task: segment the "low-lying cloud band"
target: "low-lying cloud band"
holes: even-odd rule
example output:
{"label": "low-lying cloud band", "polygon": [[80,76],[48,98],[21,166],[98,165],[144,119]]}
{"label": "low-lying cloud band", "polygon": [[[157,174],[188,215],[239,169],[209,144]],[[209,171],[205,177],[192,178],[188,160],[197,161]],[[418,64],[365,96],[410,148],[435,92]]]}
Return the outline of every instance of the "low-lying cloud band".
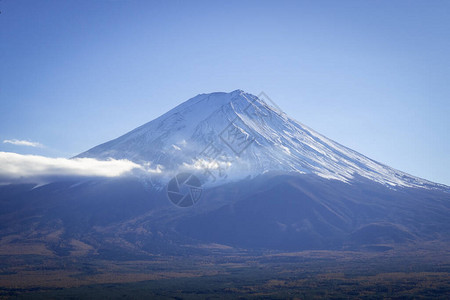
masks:
{"label": "low-lying cloud band", "polygon": [[136,169],[142,169],[142,166],[128,160],[117,160],[113,159],[102,161],[91,158],[77,158],[73,159],[59,158],[52,158],[35,155],[24,155],[8,152],[0,152],[0,182],[17,181],[38,181],[45,178],[74,176],[77,177],[113,177],[122,176],[130,173]]}

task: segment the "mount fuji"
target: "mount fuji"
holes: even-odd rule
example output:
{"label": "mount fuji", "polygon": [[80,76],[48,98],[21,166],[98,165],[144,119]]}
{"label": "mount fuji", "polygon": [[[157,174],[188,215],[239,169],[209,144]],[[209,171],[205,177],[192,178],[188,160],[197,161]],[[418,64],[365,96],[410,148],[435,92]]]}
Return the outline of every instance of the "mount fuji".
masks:
{"label": "mount fuji", "polygon": [[114,178],[66,178],[41,186],[30,184],[15,184],[0,186],[0,248],[21,245],[27,249],[33,244],[55,255],[88,255],[107,259],[121,257],[145,257],[151,255],[202,252],[207,244],[222,249],[265,249],[281,251],[295,251],[313,249],[360,249],[381,251],[414,245],[437,245],[442,248],[450,244],[450,187],[412,176],[380,163],[327,138],[293,119],[276,107],[266,95],[255,96],[237,89],[230,93],[201,94],[183,103],[156,119],[124,135],[79,154],[78,158],[87,157],[99,160],[128,159],[142,166],[130,175]]}
{"label": "mount fuji", "polygon": [[384,165],[329,139],[291,118],[274,105],[264,93],[260,98],[239,89],[230,93],[201,94],[183,103],[156,119],[118,138],[95,147],[77,156],[101,159],[128,159],[140,164],[154,166],[168,178],[182,171],[203,172],[205,183],[222,183],[268,172],[285,172],[301,174],[314,174],[324,178],[348,182],[360,177],[392,187],[419,187],[431,189],[445,189],[446,187],[407,174]]}

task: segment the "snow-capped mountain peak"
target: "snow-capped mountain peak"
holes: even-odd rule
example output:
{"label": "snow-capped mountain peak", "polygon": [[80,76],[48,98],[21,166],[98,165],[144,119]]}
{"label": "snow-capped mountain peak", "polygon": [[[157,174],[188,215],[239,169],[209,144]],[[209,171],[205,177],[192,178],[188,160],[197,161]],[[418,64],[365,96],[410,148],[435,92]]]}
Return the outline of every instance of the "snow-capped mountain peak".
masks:
{"label": "snow-capped mountain peak", "polygon": [[230,179],[257,175],[268,171],[295,172],[305,174],[315,174],[321,177],[349,182],[360,176],[389,186],[425,187],[434,188],[438,185],[404,173],[370,159],[321,135],[313,130],[291,118],[267,101],[239,89],[229,93],[220,92],[208,94],[201,94],[188,100],[154,120],[141,126],[118,138],[81,153],[78,157],[91,157],[99,159],[127,159],[143,164],[158,167],[167,179],[181,171],[200,172],[206,182],[220,182]]}

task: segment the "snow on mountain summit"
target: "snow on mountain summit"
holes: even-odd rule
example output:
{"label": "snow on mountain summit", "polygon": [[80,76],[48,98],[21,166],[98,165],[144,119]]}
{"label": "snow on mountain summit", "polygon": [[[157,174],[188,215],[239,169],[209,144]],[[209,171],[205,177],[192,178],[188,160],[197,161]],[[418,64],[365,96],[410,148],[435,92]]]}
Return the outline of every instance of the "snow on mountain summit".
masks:
{"label": "snow on mountain summit", "polygon": [[115,139],[95,147],[77,156],[101,159],[128,159],[141,164],[157,167],[169,177],[181,171],[195,171],[201,174],[211,182],[220,181],[235,177],[240,178],[250,175],[254,176],[269,171],[295,172],[307,174],[315,174],[322,177],[349,182],[356,177],[363,177],[389,186],[424,187],[434,188],[439,185],[404,173],[370,159],[321,135],[308,127],[296,121],[262,99],[240,90],[229,93],[220,92],[208,94],[201,94],[184,102],[161,116]]}

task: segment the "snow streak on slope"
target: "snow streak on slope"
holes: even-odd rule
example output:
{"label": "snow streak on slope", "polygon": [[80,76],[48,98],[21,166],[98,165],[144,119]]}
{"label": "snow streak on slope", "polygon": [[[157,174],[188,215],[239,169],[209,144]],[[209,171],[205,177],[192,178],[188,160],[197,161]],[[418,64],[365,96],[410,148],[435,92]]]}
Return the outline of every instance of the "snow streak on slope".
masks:
{"label": "snow streak on slope", "polygon": [[228,93],[201,94],[183,103],[156,119],[116,139],[100,145],[82,153],[77,157],[91,157],[99,159],[128,159],[144,165],[158,166],[168,178],[181,171],[197,170],[210,182],[221,182],[225,180],[242,178],[249,175],[253,176],[269,171],[311,173],[326,178],[349,182],[359,176],[387,185],[397,186],[439,188],[440,185],[398,171],[368,158],[323,136],[288,116],[257,97],[239,90]]}

